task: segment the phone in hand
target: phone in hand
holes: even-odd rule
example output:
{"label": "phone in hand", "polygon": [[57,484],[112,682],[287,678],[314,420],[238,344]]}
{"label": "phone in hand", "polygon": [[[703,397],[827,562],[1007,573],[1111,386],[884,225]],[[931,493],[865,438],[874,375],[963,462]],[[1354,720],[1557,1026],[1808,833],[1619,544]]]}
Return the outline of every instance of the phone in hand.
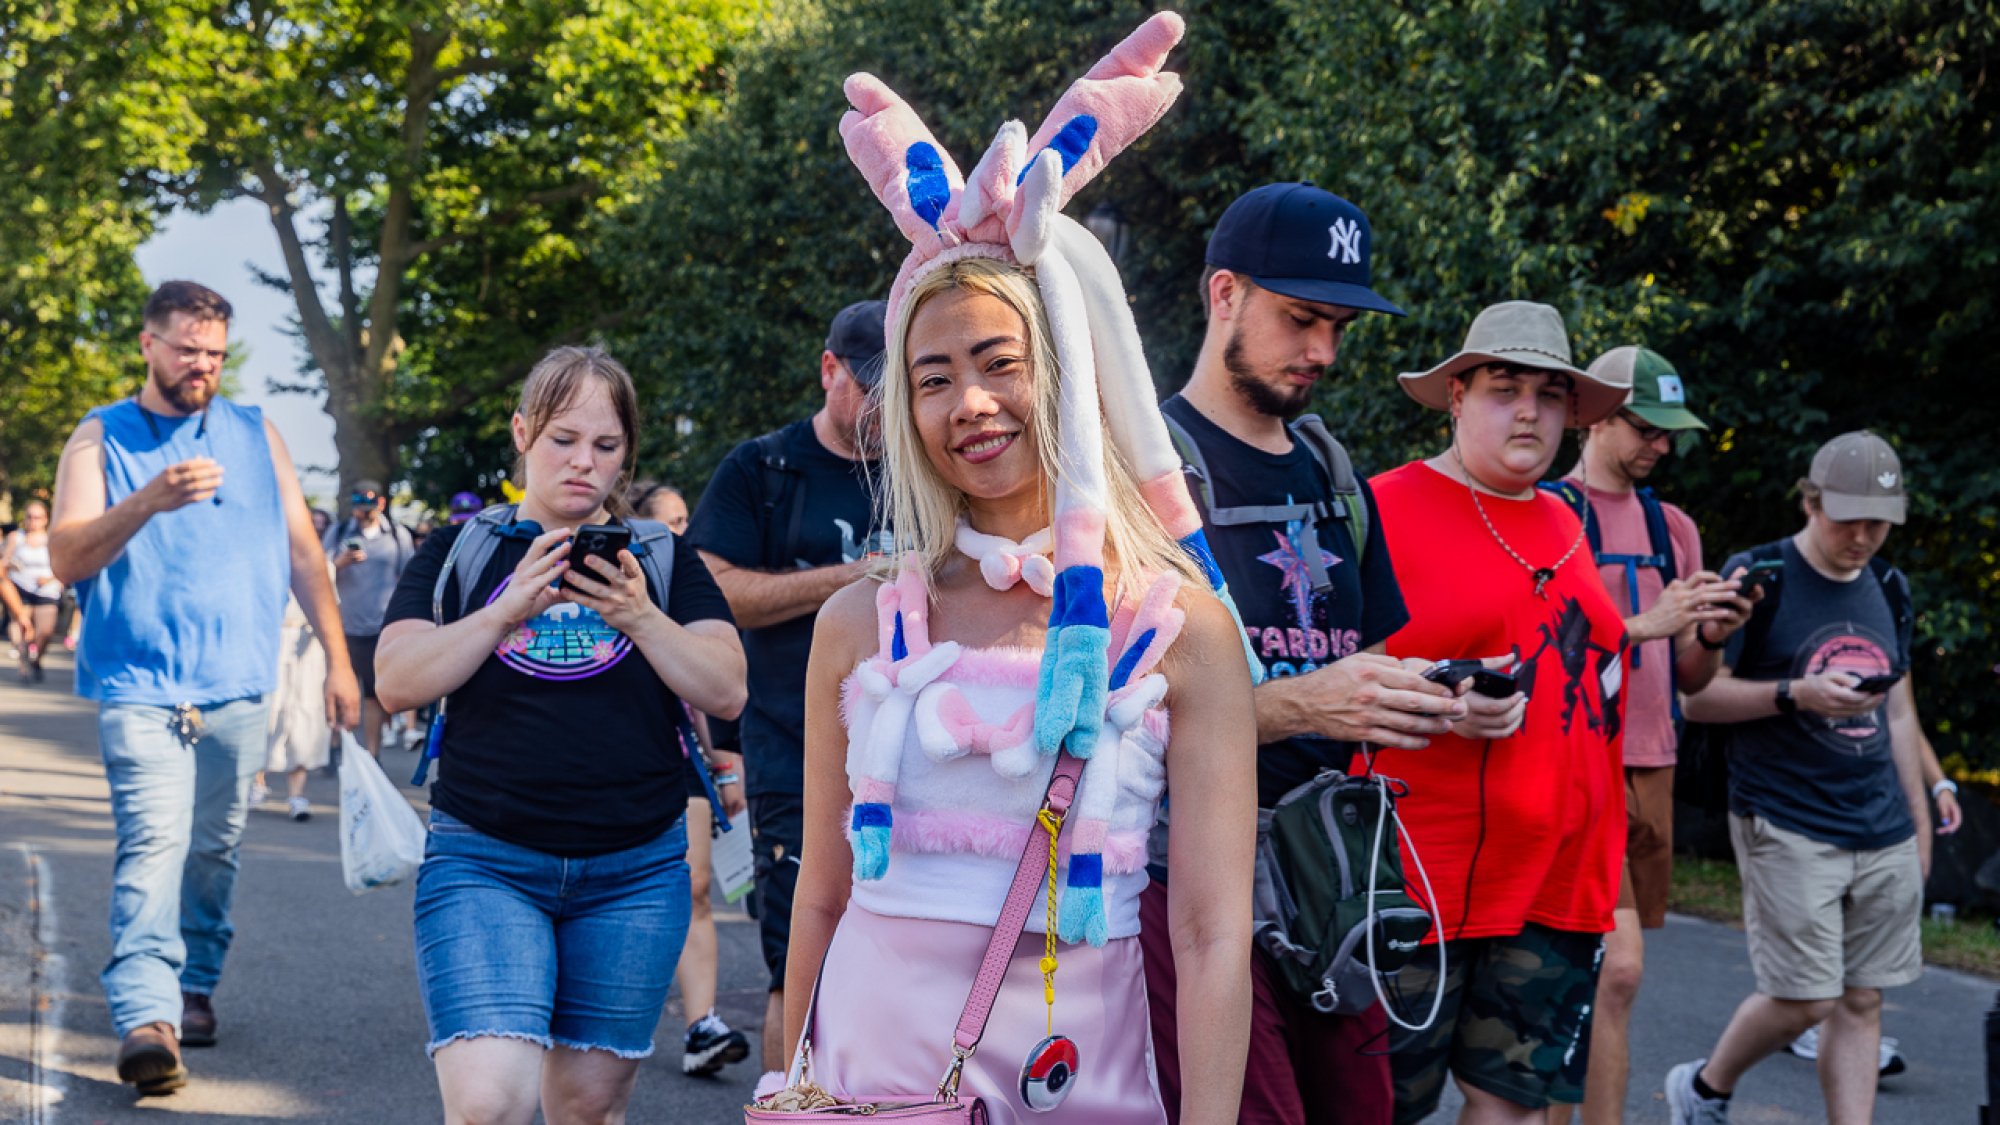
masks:
{"label": "phone in hand", "polygon": [[1781,579],[1784,568],[1783,559],[1770,559],[1752,563],[1740,580],[1741,584],[1739,593],[1747,598],[1755,588],[1762,587],[1767,590],[1777,585]]}
{"label": "phone in hand", "polygon": [[358,536],[353,536],[346,539],[343,543],[342,551],[353,552],[364,552],[364,540]]}
{"label": "phone in hand", "polygon": [[585,558],[600,558],[605,560],[614,574],[620,569],[619,554],[630,547],[631,535],[629,528],[617,525],[582,525],[574,534],[569,561],[570,565],[563,581],[565,588],[581,591],[568,581],[567,573],[579,570],[594,581],[605,581],[604,577],[584,564]]}
{"label": "phone in hand", "polygon": [[1880,694],[1886,692],[1902,679],[1903,673],[1898,670],[1887,673],[1862,677],[1851,687],[1854,691],[1865,694]]}
{"label": "phone in hand", "polygon": [[1483,661],[1476,659],[1448,659],[1437,661],[1420,674],[1427,680],[1450,688],[1469,678],[1472,682],[1471,691],[1488,698],[1501,699],[1513,695],[1518,690],[1514,673],[1496,671],[1486,667]]}

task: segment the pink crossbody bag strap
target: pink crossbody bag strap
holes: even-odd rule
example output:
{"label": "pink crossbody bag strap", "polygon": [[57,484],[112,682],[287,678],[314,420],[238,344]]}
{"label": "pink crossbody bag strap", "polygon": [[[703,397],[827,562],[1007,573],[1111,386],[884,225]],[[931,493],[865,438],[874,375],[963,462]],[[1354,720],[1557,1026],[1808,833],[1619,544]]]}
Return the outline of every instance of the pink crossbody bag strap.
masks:
{"label": "pink crossbody bag strap", "polygon": [[[1020,860],[1002,910],[994,926],[982,964],[957,1025],[954,1037],[955,1052],[960,1060],[969,1055],[980,1040],[1009,965],[1023,934],[1036,897],[1048,881],[1046,844],[1041,832],[1032,829],[1028,844]],[[1074,799],[1084,764],[1065,749],[1061,751],[1042,806],[1063,819]]]}

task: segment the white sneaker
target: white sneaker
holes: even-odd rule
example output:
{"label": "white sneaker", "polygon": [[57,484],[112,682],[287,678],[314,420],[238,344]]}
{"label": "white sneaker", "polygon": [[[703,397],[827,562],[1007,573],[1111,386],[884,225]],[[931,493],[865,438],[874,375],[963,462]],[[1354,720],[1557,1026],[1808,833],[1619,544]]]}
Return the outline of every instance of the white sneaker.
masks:
{"label": "white sneaker", "polygon": [[1810,1061],[1816,1061],[1818,1057],[1819,1031],[1818,1025],[1808,1029],[1788,1045],[1787,1050],[1796,1057]]}
{"label": "white sneaker", "polygon": [[253,806],[260,805],[269,798],[270,792],[266,783],[261,779],[253,778],[248,794],[248,803]]}
{"label": "white sneaker", "polygon": [[[1907,1063],[1899,1050],[1899,1040],[1890,1036],[1883,1036],[1880,1040],[1878,1054],[1878,1074],[1885,1077],[1903,1073],[1907,1068]],[[1819,1055],[1820,1028],[1816,1026],[1809,1029],[1788,1045],[1787,1050],[1796,1057],[1810,1061],[1816,1061]]]}
{"label": "white sneaker", "polygon": [[1702,1098],[1694,1089],[1694,1079],[1705,1063],[1706,1058],[1676,1065],[1668,1074],[1664,1082],[1664,1091],[1670,1113],[1670,1120],[1676,1125],[1727,1125],[1729,1107],[1727,1099],[1718,1098]]}
{"label": "white sneaker", "polygon": [[288,809],[290,818],[295,821],[303,822],[309,820],[311,816],[310,803],[304,796],[288,797]]}

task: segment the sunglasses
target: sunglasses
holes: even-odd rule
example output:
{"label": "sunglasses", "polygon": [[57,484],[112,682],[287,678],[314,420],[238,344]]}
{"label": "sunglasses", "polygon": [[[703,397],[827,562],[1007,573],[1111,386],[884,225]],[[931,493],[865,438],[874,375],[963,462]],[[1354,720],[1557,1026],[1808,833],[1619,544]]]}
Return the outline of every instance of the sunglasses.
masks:
{"label": "sunglasses", "polygon": [[350,505],[360,507],[364,506],[371,507],[379,505],[381,497],[372,493],[359,493],[350,495]]}
{"label": "sunglasses", "polygon": [[1651,443],[1669,435],[1673,432],[1665,428],[1651,425],[1627,411],[1621,411],[1618,416],[1624,423],[1633,429],[1643,442]]}

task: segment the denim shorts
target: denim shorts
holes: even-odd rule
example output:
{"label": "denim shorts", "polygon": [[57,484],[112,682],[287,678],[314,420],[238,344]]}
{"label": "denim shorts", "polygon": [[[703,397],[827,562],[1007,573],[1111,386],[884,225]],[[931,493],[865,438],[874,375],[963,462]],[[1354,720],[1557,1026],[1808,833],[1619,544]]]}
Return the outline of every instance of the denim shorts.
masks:
{"label": "denim shorts", "polygon": [[684,820],[645,845],[596,857],[567,859],[497,840],[435,809],[415,895],[415,938],[420,985],[428,1022],[430,1054],[461,1038],[504,1037],[581,1050],[604,1050],[629,1059],[648,1057],[688,928],[691,901]]}

